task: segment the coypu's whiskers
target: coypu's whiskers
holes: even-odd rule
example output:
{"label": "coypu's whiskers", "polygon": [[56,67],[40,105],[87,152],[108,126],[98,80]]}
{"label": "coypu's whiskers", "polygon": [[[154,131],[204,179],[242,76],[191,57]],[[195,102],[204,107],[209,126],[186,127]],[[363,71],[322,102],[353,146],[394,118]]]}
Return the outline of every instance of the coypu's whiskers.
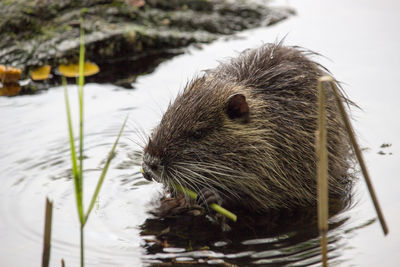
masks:
{"label": "coypu's whiskers", "polygon": [[144,148],[145,144],[136,140],[133,139],[129,137],[124,137],[142,149]]}
{"label": "coypu's whiskers", "polygon": [[[172,179],[169,180],[168,187],[169,189],[173,190],[173,195],[176,195],[178,192],[177,188],[176,190],[176,185],[180,186],[182,188],[187,188],[189,184],[186,183],[184,179],[181,178],[183,177],[179,177],[179,173],[174,170],[173,170],[176,175],[172,175],[168,176]],[[186,198],[186,195],[185,196]]]}
{"label": "coypu's whiskers", "polygon": [[217,190],[212,186],[213,180],[205,176],[195,172],[182,166],[178,167],[177,166],[176,174],[177,176],[188,184],[188,188],[192,188],[195,192],[199,194],[200,197],[204,199],[203,195],[202,194],[202,189],[206,188],[210,190],[216,192]]}
{"label": "coypu's whiskers", "polygon": [[146,145],[149,137],[145,130],[136,122],[134,121],[130,121],[130,124],[133,124],[134,130],[132,131],[136,137],[137,137],[138,141],[134,141],[133,139],[128,139],[130,140],[137,145],[143,149]]}
{"label": "coypu's whiskers", "polygon": [[201,189],[209,187],[210,183],[207,183],[207,181],[204,181],[204,177],[203,177],[199,174],[191,170],[184,167],[177,167],[175,171],[176,177],[185,182],[190,187],[188,188],[192,188],[197,192],[195,193],[201,194]]}
{"label": "coypu's whiskers", "polygon": [[[224,178],[230,179],[231,175],[228,175],[225,173],[217,171],[213,171],[212,169],[204,167],[205,168],[201,167],[201,163],[197,162],[197,166],[189,162],[181,163],[177,164],[177,168],[182,175],[186,175],[185,180],[189,181],[192,183],[197,184],[202,188],[208,188],[219,193],[220,193],[230,199],[235,198],[239,199],[237,192],[229,187],[229,183],[225,184],[220,182],[220,180],[227,180]],[[220,188],[221,190],[217,189]]]}

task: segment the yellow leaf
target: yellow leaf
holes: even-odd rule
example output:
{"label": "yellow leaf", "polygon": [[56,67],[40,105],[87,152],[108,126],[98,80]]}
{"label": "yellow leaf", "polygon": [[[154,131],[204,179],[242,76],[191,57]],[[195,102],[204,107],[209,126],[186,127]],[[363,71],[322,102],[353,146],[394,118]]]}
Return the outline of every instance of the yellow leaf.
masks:
{"label": "yellow leaf", "polygon": [[0,96],[13,96],[18,95],[21,90],[21,86],[17,83],[7,83],[3,84],[3,87],[0,87]]}
{"label": "yellow leaf", "polygon": [[3,83],[9,83],[16,82],[18,81],[20,77],[22,72],[21,69],[14,68],[5,66],[4,65],[0,65],[0,79],[2,82]]}
{"label": "yellow leaf", "polygon": [[44,80],[48,78],[49,78],[51,67],[50,65],[43,65],[45,66],[38,67],[34,69],[30,70],[30,75],[32,80]]}
{"label": "yellow leaf", "polygon": [[[64,76],[67,77],[78,77],[79,75],[79,65],[77,64],[70,63],[67,65],[63,65],[63,64],[58,67],[59,72]],[[85,62],[84,65],[84,76],[90,76],[95,74],[99,72],[99,68],[97,64],[89,62]]]}

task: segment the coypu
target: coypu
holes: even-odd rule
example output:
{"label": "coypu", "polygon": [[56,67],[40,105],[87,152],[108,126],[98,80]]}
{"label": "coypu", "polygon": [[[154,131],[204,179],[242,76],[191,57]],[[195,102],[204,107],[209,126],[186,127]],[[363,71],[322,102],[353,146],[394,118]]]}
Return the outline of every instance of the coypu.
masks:
{"label": "coypu", "polygon": [[[260,212],[316,205],[316,159],[314,143],[317,124],[317,79],[329,71],[308,57],[314,53],[298,47],[285,47],[281,43],[265,44],[259,48],[244,51],[237,57],[193,79],[169,106],[160,123],[154,130],[145,147],[142,166],[145,178],[163,183],[174,194],[174,183],[198,192],[201,204],[222,203],[228,207],[238,207],[246,210]],[[329,161],[329,197],[340,197],[348,194],[351,183],[351,177],[348,172],[349,160],[351,156],[349,142],[332,92],[327,92],[328,157]],[[343,95],[343,101],[350,103]]]}

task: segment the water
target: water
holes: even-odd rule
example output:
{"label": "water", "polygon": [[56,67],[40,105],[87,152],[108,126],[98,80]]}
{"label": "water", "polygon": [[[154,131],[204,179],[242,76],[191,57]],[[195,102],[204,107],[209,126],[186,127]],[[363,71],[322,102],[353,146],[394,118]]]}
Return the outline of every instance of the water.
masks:
{"label": "water", "polygon": [[[331,59],[319,58],[344,84],[348,94],[363,110],[353,110],[354,123],[361,145],[366,148],[365,155],[373,182],[390,229],[389,236],[384,238],[362,178],[355,188],[355,206],[332,218],[330,236],[330,262],[343,266],[397,266],[400,241],[400,200],[398,196],[399,148],[396,141],[400,134],[400,128],[396,116],[400,112],[397,87],[400,82],[400,55],[398,51],[400,43],[398,32],[400,4],[395,1],[304,1],[277,2],[295,7],[299,15],[272,27],[256,29],[239,34],[237,39],[223,40],[204,46],[202,50],[192,49],[188,53],[161,64],[154,73],[139,78],[133,91],[110,85],[88,84],[85,88],[85,157],[85,197],[90,195],[125,116],[129,113],[129,121],[102,189],[98,203],[86,227],[86,254],[87,266],[139,266],[147,263],[171,260],[217,264],[223,261],[242,265],[249,263],[267,264],[318,265],[318,241],[315,223],[299,222],[288,219],[285,227],[268,224],[269,228],[250,232],[240,229],[234,233],[222,233],[218,228],[205,231],[187,231],[198,246],[207,245],[210,250],[188,250],[187,239],[173,238],[175,229],[169,228],[170,243],[175,246],[163,249],[154,245],[154,235],[140,236],[143,222],[161,229],[169,224],[176,225],[176,221],[152,221],[146,211],[161,190],[160,185],[144,182],[135,163],[137,159],[134,151],[138,149],[142,128],[146,133],[155,126],[169,102],[193,75],[204,69],[215,67],[219,60],[232,56],[245,49],[286,37],[285,43],[303,46],[327,56]],[[49,196],[54,202],[51,266],[58,266],[62,257],[68,266],[77,266],[79,261],[79,232],[72,181],[69,173],[70,167],[63,88],[54,88],[38,95],[9,98],[0,98],[0,116],[3,129],[0,133],[0,266],[23,266],[40,265],[41,259],[45,197]],[[69,96],[76,111],[76,90],[71,86]],[[379,148],[384,143],[393,144],[387,148]],[[203,222],[196,220],[200,227]]]}

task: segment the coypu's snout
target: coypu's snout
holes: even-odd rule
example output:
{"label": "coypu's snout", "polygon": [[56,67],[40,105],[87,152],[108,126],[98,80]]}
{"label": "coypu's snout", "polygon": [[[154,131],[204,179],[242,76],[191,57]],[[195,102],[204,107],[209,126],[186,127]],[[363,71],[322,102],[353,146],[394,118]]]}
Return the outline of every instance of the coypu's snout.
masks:
{"label": "coypu's snout", "polygon": [[142,168],[141,171],[143,175],[143,177],[149,181],[152,181],[152,178],[150,174],[149,173],[149,169],[147,164],[143,162],[142,164]]}
{"label": "coypu's snout", "polygon": [[161,168],[162,170],[161,161],[156,157],[152,156],[147,153],[145,153],[143,158],[142,167],[143,171],[142,171],[144,178],[150,181],[154,180],[158,182],[161,182]]}

